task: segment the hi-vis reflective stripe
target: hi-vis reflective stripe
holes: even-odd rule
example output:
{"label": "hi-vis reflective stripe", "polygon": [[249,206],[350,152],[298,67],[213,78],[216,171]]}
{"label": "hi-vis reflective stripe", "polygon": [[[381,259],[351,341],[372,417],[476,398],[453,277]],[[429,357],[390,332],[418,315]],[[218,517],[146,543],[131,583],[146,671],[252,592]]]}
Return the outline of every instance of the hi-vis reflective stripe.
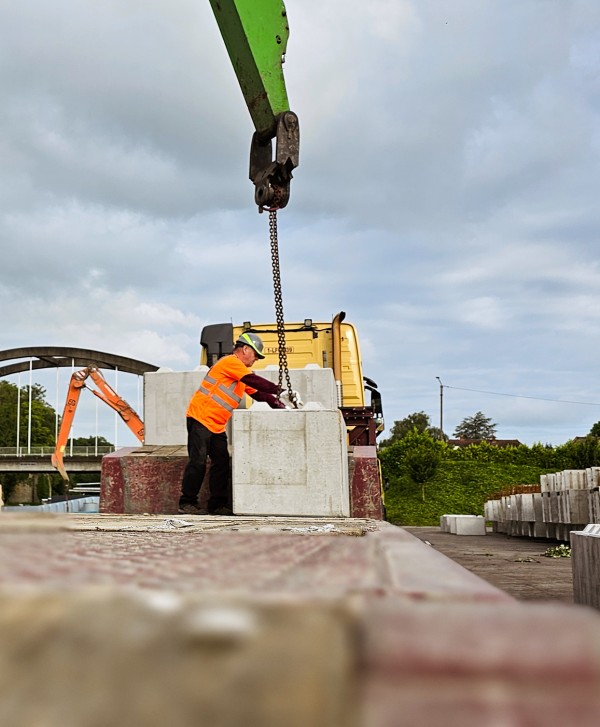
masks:
{"label": "hi-vis reflective stripe", "polygon": [[[242,397],[234,392],[238,382],[234,381],[228,387],[222,384],[218,384],[218,390],[213,389],[212,392],[206,385],[206,383],[214,385],[218,382],[207,375],[200,384],[199,391],[217,403],[228,411],[233,412],[237,405],[241,404]],[[220,393],[224,394],[229,400],[233,401],[235,405],[221,396]]]}

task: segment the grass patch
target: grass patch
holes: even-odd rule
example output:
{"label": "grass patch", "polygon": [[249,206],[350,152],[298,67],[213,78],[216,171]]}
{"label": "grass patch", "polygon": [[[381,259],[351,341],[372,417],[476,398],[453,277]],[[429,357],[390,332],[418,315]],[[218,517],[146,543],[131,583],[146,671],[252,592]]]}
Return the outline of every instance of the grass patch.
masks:
{"label": "grass patch", "polygon": [[440,464],[435,475],[425,486],[425,501],[422,500],[421,486],[417,485],[406,475],[390,479],[389,486],[385,493],[385,501],[388,521],[398,525],[415,526],[438,525],[442,514],[461,514],[484,515],[484,502],[498,491],[514,485],[533,484],[539,483],[540,475],[555,470],[526,465],[469,461],[450,461],[444,460]]}

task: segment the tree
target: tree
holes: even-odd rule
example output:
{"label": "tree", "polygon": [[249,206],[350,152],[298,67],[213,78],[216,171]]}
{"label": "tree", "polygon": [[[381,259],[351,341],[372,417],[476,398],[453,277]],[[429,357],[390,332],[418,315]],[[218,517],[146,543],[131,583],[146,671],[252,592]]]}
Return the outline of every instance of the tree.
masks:
{"label": "tree", "polygon": [[589,433],[589,435],[597,437],[600,437],[600,421],[597,421],[592,427]]}
{"label": "tree", "polygon": [[495,438],[497,425],[493,423],[491,418],[486,417],[480,410],[470,417],[466,417],[454,430],[454,436],[463,439],[482,439],[486,440]]}
{"label": "tree", "polygon": [[[15,447],[17,443],[17,412],[19,412],[19,445],[23,447],[27,446],[29,438],[29,385],[21,388],[3,379],[0,383],[0,447]],[[56,412],[46,401],[44,388],[37,383],[31,387],[31,445],[52,447],[55,443]],[[24,478],[23,474],[4,473],[1,482],[5,501],[7,501],[16,484]],[[61,490],[62,486],[60,476],[44,476],[45,480],[49,482],[51,477],[54,482],[53,488]],[[38,475],[30,475],[37,484]]]}
{"label": "tree", "polygon": [[422,501],[425,501],[425,484],[434,477],[447,445],[439,440],[434,439],[426,432],[419,432],[415,428],[400,440],[395,442],[381,454],[382,464],[387,474],[396,477],[407,474],[414,483],[421,486]]}
{"label": "tree", "polygon": [[395,421],[390,433],[390,437],[380,442],[380,447],[386,447],[393,443],[401,440],[409,433],[416,431],[421,433],[425,432],[429,434],[433,437],[439,439],[439,428],[432,427],[429,415],[422,411],[411,414],[401,420]]}
{"label": "tree", "polygon": [[73,438],[73,446],[86,446],[90,447],[99,446],[108,447],[112,446],[112,443],[102,436],[97,436],[93,436],[81,437]]}
{"label": "tree", "polygon": [[596,436],[590,434],[585,439],[579,440],[571,440],[562,445],[563,452],[569,457],[570,465],[573,469],[586,469],[590,467],[594,467],[600,465],[600,442]]}
{"label": "tree", "polygon": [[[29,390],[28,385],[20,389],[15,384],[2,380],[0,384],[0,446],[7,447],[16,447],[18,401],[20,397],[19,434],[19,444],[23,446],[27,445],[29,434],[28,430]],[[56,416],[55,411],[45,400],[45,389],[41,386],[35,383],[31,388],[31,443],[35,446],[53,446],[55,439],[55,426]]]}

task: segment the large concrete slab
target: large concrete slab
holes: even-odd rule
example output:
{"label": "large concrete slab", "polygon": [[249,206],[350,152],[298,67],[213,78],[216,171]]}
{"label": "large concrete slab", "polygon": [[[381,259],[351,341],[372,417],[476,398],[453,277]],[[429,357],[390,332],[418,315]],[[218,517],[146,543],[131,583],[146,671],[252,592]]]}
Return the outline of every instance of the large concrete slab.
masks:
{"label": "large concrete slab", "polygon": [[[318,402],[326,409],[337,409],[337,397],[334,376],[331,368],[321,368],[312,364],[303,369],[289,369],[291,387],[300,394],[301,402]],[[278,383],[279,373],[278,367],[270,367],[256,372],[274,383]],[[283,384],[285,389],[286,383],[284,379]]]}
{"label": "large concrete slab", "polygon": [[185,372],[159,371],[144,374],[144,419],[145,435],[144,444],[151,445],[185,445],[187,441],[187,435],[185,415],[190,398],[198,388],[208,368],[204,366],[192,371]]}
{"label": "large concrete slab", "polygon": [[263,515],[350,516],[350,507],[346,435],[346,427],[340,411],[271,410],[267,411],[256,409],[235,411],[232,420],[232,444],[233,510],[238,514]]}

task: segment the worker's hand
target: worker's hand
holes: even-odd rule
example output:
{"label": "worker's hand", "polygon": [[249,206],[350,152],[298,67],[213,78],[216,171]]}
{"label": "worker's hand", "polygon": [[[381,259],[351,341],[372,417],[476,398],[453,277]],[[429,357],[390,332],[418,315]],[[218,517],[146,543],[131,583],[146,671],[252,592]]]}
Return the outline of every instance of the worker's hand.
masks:
{"label": "worker's hand", "polygon": [[287,408],[284,402],[282,402],[279,398],[273,397],[272,401],[269,402],[271,408],[278,409],[285,409]]}
{"label": "worker's hand", "polygon": [[[287,404],[289,408],[301,408],[303,405],[299,392],[293,389],[290,395],[288,392],[283,393],[280,397]],[[296,407],[294,405],[295,402]]]}

